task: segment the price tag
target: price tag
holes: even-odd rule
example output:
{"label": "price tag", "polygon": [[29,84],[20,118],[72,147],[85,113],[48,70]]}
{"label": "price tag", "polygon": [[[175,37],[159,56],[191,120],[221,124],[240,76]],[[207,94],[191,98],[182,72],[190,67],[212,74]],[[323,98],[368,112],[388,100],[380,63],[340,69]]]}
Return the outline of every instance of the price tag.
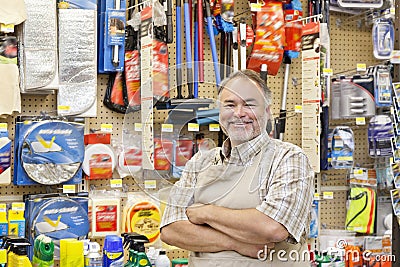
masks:
{"label": "price tag", "polygon": [[314,193],[314,200],[320,200],[320,194],[318,193]]}
{"label": "price tag", "polygon": [[326,199],[333,199],[333,192],[323,192],[323,198]]}
{"label": "price tag", "polygon": [[7,205],[5,203],[1,203],[0,206],[0,212],[6,212],[7,210]]}
{"label": "price tag", "polygon": [[295,113],[302,113],[302,105],[295,105]]}
{"label": "price tag", "polygon": [[101,132],[112,133],[113,127],[113,125],[111,124],[101,124]]}
{"label": "price tag", "polygon": [[394,162],[394,161],[393,157],[390,157],[389,161],[390,159],[390,164],[393,164]]}
{"label": "price tag", "polygon": [[199,124],[193,123],[188,123],[188,131],[197,132],[199,131]]}
{"label": "price tag", "polygon": [[390,13],[391,15],[395,15],[395,7],[391,7],[390,9]]}
{"label": "price tag", "polygon": [[140,132],[142,131],[142,123],[134,123],[134,130]]}
{"label": "price tag", "polygon": [[122,188],[122,179],[112,179],[111,178],[110,183],[111,188]]}
{"label": "price tag", "polygon": [[7,126],[8,128],[7,123],[0,123],[0,131],[3,130],[7,130]]}
{"label": "price tag", "polygon": [[14,24],[6,24],[0,23],[0,30],[1,32],[10,33],[14,32]]}
{"label": "price tag", "polygon": [[24,211],[25,209],[25,203],[21,202],[15,202],[13,203],[12,204],[12,208],[10,209],[14,210],[19,211]]}
{"label": "price tag", "polygon": [[334,75],[333,74],[333,69],[329,68],[323,68],[323,75],[328,76]]}
{"label": "price tag", "polygon": [[366,123],[365,117],[356,117],[356,125],[365,125]]}
{"label": "price tag", "polygon": [[218,124],[209,124],[209,131],[213,132],[217,132],[220,131],[220,125]]}
{"label": "price tag", "polygon": [[357,63],[357,72],[366,71],[366,64],[364,63]]}
{"label": "price tag", "polygon": [[400,64],[400,50],[394,50],[391,52],[390,61],[393,64]]}
{"label": "price tag", "polygon": [[69,111],[70,110],[70,106],[62,105],[58,105],[58,111]]}
{"label": "price tag", "polygon": [[63,185],[63,193],[67,193],[65,194],[71,193],[75,193],[75,185]]}
{"label": "price tag", "polygon": [[156,189],[156,180],[145,180],[144,185],[145,183],[145,189]]}
{"label": "price tag", "polygon": [[251,11],[253,12],[257,12],[261,11],[262,5],[257,3],[251,3],[250,6]]}
{"label": "price tag", "polygon": [[355,177],[363,176],[363,172],[364,173],[362,169],[354,169],[353,173]]}
{"label": "price tag", "polygon": [[161,127],[161,132],[169,132],[169,133],[173,132],[173,124],[162,124]]}

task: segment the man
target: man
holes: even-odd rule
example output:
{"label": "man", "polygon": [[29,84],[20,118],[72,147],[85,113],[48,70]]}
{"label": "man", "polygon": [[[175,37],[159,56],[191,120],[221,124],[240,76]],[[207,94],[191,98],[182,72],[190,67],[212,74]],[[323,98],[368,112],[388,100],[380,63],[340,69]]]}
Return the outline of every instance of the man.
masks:
{"label": "man", "polygon": [[[191,251],[189,262],[189,266],[203,267],[214,266],[224,267],[261,266],[310,266],[307,262],[296,259],[289,263],[291,258],[302,254],[305,249],[304,238],[309,225],[309,217],[313,193],[313,173],[307,158],[299,147],[294,145],[271,139],[266,131],[266,126],[270,116],[271,92],[256,72],[249,70],[235,72],[222,82],[218,93],[220,108],[220,126],[229,138],[223,143],[223,147],[197,153],[186,165],[182,177],[172,188],[161,226],[161,239],[167,243]],[[280,255],[272,255],[274,251],[284,250]],[[267,260],[261,262],[260,257]]]}

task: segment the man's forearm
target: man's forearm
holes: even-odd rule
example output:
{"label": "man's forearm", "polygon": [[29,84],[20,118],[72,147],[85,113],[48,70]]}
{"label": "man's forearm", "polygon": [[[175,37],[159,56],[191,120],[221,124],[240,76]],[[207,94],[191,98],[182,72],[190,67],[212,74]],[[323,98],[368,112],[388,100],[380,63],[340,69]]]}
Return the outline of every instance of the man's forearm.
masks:
{"label": "man's forearm", "polygon": [[254,244],[262,244],[279,242],[287,238],[288,234],[287,230],[279,223],[257,210],[253,209],[235,210],[217,206],[209,205],[207,208],[207,214],[204,223],[210,225],[211,227],[228,235],[239,241]]}
{"label": "man's forearm", "polygon": [[162,228],[161,233],[161,239],[168,244],[176,246],[190,251],[199,252],[206,252],[235,251],[243,255],[256,258],[258,251],[264,249],[264,244],[251,244],[238,241],[227,235],[206,225],[197,225],[187,221],[178,221]]}

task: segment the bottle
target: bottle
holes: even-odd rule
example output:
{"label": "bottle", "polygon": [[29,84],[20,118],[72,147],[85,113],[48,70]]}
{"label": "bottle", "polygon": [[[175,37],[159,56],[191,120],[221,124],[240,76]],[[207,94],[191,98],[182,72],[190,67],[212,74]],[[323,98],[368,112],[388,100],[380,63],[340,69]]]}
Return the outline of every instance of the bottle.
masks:
{"label": "bottle", "polygon": [[149,247],[146,254],[150,261],[151,265],[151,266],[155,266],[155,264],[158,254],[157,250],[153,247]]}
{"label": "bottle", "polygon": [[170,267],[171,263],[171,262],[167,256],[166,253],[166,251],[162,250],[161,250],[156,260],[155,266],[158,267]]}
{"label": "bottle", "polygon": [[32,265],[27,255],[27,247],[31,245],[30,243],[16,243],[18,244],[14,244],[14,246],[13,250],[14,254],[12,257],[11,264],[8,264],[8,267],[32,267]]}
{"label": "bottle", "polygon": [[33,267],[53,267],[54,265],[54,244],[51,238],[48,237],[42,234],[35,239],[34,244],[34,252],[32,263]]}
{"label": "bottle", "polygon": [[84,266],[87,267],[102,267],[103,265],[102,260],[102,256],[100,252],[100,245],[96,242],[89,242],[88,245],[88,252],[86,256],[85,254],[84,261]]}
{"label": "bottle", "polygon": [[103,255],[103,266],[106,267],[123,267],[123,251],[124,251],[121,237],[114,235],[107,235],[105,238],[104,242]]}

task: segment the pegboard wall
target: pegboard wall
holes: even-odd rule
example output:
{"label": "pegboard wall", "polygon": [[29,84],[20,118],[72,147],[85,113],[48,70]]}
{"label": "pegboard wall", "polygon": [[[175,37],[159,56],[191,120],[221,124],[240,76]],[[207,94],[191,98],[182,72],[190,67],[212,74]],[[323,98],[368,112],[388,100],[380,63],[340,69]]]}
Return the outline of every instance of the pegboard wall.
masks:
{"label": "pegboard wall", "polygon": [[[334,13],[331,16],[330,30],[331,44],[331,67],[334,73],[354,72],[357,63],[364,63],[368,65],[376,64],[372,51],[371,26],[358,27],[356,22],[349,22],[350,15]],[[320,216],[321,224],[331,229],[344,228],[346,210],[345,208],[346,194],[345,190],[347,171],[326,171],[320,176],[325,178],[317,182],[316,191],[334,187],[340,190],[334,191],[334,199],[321,201],[320,210]],[[140,113],[120,114],[107,109],[102,103],[108,81],[108,75],[98,75],[97,117],[87,119],[87,129],[100,129],[101,123],[109,123],[113,125],[113,138],[117,140],[121,138],[123,129],[127,127],[133,127],[134,122],[140,122]],[[301,146],[301,115],[294,113],[294,105],[301,105],[301,64],[300,59],[294,59],[290,67],[289,87],[287,97],[287,103],[288,117],[286,123],[285,141]],[[37,115],[44,111],[51,115],[55,115],[57,108],[56,95],[22,95],[22,115]],[[56,187],[34,186],[0,186],[0,201],[15,201],[22,198],[23,193],[44,193],[60,190]],[[371,164],[371,159],[367,157],[366,128],[355,126],[355,121],[344,121],[343,123],[352,127],[356,137],[356,162],[363,164]],[[281,66],[278,74],[273,77],[269,76],[267,82],[273,93],[272,112],[275,117],[279,115],[281,99],[281,91],[283,86],[284,66]],[[205,76],[208,82],[199,85],[199,97],[216,98],[217,92],[214,80],[214,73],[212,63],[207,63],[205,67]],[[169,45],[170,84],[175,84],[175,43]],[[247,21],[250,22],[249,9],[245,0],[235,1],[235,13],[247,17]],[[160,128],[167,116],[167,111],[154,110],[155,132],[160,132]],[[0,122],[7,122],[11,139],[14,139],[15,115],[0,119]],[[130,191],[140,191],[135,178],[124,178],[123,183],[128,185]],[[205,31],[204,34],[205,61],[212,62],[209,42]],[[97,188],[109,188],[109,180],[88,181],[88,185],[93,185]],[[169,258],[187,257],[187,252],[183,250],[172,250],[168,252]],[[206,127],[202,127],[201,131],[214,140],[217,140],[217,134],[208,132]],[[171,88],[171,98],[176,96],[175,88]],[[182,134],[192,134],[182,128]],[[216,36],[216,42],[218,47],[220,37]],[[186,79],[186,74],[184,70],[182,78]],[[173,9],[173,18],[175,18],[175,9]],[[182,95],[186,95],[185,86]],[[343,122],[332,122],[337,125]],[[183,53],[183,63],[186,57]],[[306,3],[302,0],[304,8]],[[182,47],[186,47],[183,42]],[[101,243],[101,239],[96,240]]]}

